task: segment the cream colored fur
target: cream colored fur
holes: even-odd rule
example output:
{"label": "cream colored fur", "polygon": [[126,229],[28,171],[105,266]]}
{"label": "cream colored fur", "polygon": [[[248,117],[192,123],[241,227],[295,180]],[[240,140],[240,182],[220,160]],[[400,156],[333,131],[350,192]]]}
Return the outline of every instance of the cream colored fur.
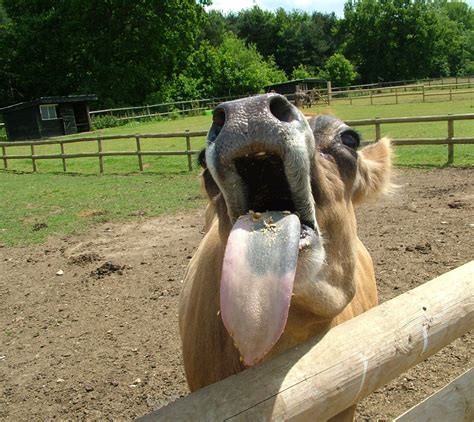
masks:
{"label": "cream colored fur", "polygon": [[[385,191],[390,187],[391,157],[390,144],[386,138],[363,149],[358,154],[357,174],[354,180],[344,182],[335,161],[324,158],[317,153],[311,176],[315,191],[316,185],[320,193],[316,201],[316,217],[321,230],[326,254],[324,264],[311,262],[312,257],[303,252],[299,259],[293,297],[285,331],[266,359],[282,352],[324,331],[369,309],[377,304],[377,291],[371,257],[358,237],[353,205]],[[237,351],[221,320],[219,313],[219,292],[224,250],[231,227],[222,196],[218,195],[210,202],[206,211],[206,233],[187,270],[180,302],[179,319],[185,369],[189,387],[193,391],[243,370]],[[337,420],[351,419],[355,409],[350,409]],[[318,268],[314,274],[312,268]]]}

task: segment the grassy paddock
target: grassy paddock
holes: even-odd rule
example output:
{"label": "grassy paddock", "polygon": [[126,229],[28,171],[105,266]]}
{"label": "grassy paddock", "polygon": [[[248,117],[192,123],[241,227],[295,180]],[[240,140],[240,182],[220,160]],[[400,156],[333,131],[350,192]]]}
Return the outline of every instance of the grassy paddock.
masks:
{"label": "grassy paddock", "polygon": [[[31,173],[31,160],[17,160],[9,162],[10,171],[0,171],[1,196],[0,207],[0,245],[24,245],[41,242],[51,235],[63,235],[83,231],[100,222],[136,219],[137,211],[144,211],[148,217],[185,210],[203,205],[204,200],[199,194],[198,170],[188,173],[186,156],[151,157],[145,156],[144,160],[145,168],[143,173],[138,173],[137,157],[104,157],[105,175],[98,175],[98,158],[72,159],[68,161],[68,173],[63,175],[61,160],[47,160],[37,161],[38,173]],[[392,117],[474,112],[472,101],[457,101],[446,103],[430,103],[406,105],[343,106],[317,107],[308,111],[322,113],[332,113],[346,120],[377,117]],[[210,116],[197,116],[176,120],[151,123],[133,123],[117,128],[102,130],[100,134],[171,132],[206,130],[210,123]],[[447,159],[447,146],[411,146],[396,148],[396,160],[399,165],[416,166],[420,165],[443,166]],[[396,138],[407,137],[441,137],[447,134],[446,123],[382,125],[382,134]],[[160,140],[143,140],[142,149],[179,150],[185,147],[185,138]],[[455,146],[455,165],[474,165],[474,145]],[[104,141],[104,151],[135,150],[135,140]],[[455,122],[455,136],[471,136],[474,132],[474,122]],[[66,145],[66,152],[96,151],[97,142]],[[35,150],[39,153],[59,153],[59,146],[38,146]],[[374,127],[359,127],[361,133],[367,140],[374,137]],[[29,153],[29,147],[13,147],[8,153]],[[204,145],[204,139],[192,138],[192,148],[197,149]]]}
{"label": "grassy paddock", "polygon": [[198,171],[191,173],[186,171],[169,174],[109,175],[40,174],[4,172],[0,174],[0,182],[2,186],[2,201],[0,201],[0,243],[7,245],[24,245],[43,241],[51,234],[67,234],[83,231],[96,223],[140,218],[139,215],[156,216],[165,213],[172,213],[203,205],[203,199],[199,194]]}

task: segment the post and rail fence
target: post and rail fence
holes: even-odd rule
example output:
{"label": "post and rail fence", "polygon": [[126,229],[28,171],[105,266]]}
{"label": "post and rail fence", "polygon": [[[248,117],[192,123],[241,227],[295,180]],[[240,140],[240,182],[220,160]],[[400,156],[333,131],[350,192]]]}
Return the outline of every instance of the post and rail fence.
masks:
{"label": "post and rail fence", "polygon": [[[422,95],[424,103],[428,97],[438,95],[449,95],[451,101],[455,95],[463,93],[474,93],[474,89],[466,91],[458,90],[465,85],[470,89],[474,83],[474,76],[466,76],[435,79],[392,81],[361,85],[354,85],[347,87],[332,87],[329,93],[327,89],[306,91],[307,96],[323,99],[322,103],[327,103],[332,101],[347,100],[351,103],[356,100],[369,97],[372,105],[374,99],[395,96],[396,102],[405,95],[410,95],[407,91],[412,90],[411,95]],[[244,95],[197,99],[139,106],[114,108],[95,110],[89,112],[92,118],[104,116],[113,116],[120,120],[126,121],[160,117],[168,117],[174,114],[183,115],[188,115],[205,112],[214,108],[221,102],[242,98],[252,94]],[[288,94],[284,96],[295,103],[297,94]],[[430,90],[438,90],[438,93],[432,92],[421,93]],[[382,94],[387,91],[392,94]]]}
{"label": "post and rail fence", "polygon": [[[62,160],[63,171],[67,172],[67,160],[79,158],[94,157],[98,159],[100,173],[104,173],[104,157],[131,156],[136,156],[139,170],[143,172],[144,166],[143,159],[147,156],[186,156],[189,171],[193,171],[193,163],[192,156],[200,151],[192,149],[192,138],[207,136],[207,131],[187,131],[175,133],[129,134],[125,135],[101,135],[94,137],[34,141],[0,142],[1,152],[0,158],[3,162],[4,169],[8,169],[9,160],[31,159],[33,171],[37,171],[37,164],[38,160],[57,159]],[[382,139],[381,126],[388,124],[447,122],[447,136],[436,138],[416,138],[392,139],[393,144],[398,146],[421,145],[448,145],[448,151],[447,164],[454,164],[454,145],[467,144],[474,144],[474,136],[468,137],[455,137],[454,121],[474,120],[474,113],[461,114],[430,116],[383,118],[362,119],[346,121],[348,125],[355,127],[362,126],[373,126],[375,134],[374,140],[367,140],[364,145]],[[141,139],[165,139],[169,138],[184,138],[185,144],[185,149],[177,151],[143,150],[141,146]],[[103,141],[115,140],[128,139],[135,141],[135,150],[125,151],[103,151]],[[67,153],[65,147],[71,143],[97,143],[97,152],[81,152]],[[36,154],[35,147],[41,145],[60,145],[60,153],[52,154]],[[29,146],[31,154],[7,154],[7,148]]]}
{"label": "post and rail fence", "polygon": [[368,100],[372,106],[375,100],[385,98],[393,98],[395,104],[400,104],[402,97],[417,97],[418,102],[427,102],[429,97],[449,97],[449,101],[453,100],[455,96],[469,94],[474,96],[474,81],[470,81],[465,83],[449,83],[441,85],[410,85],[386,87],[351,89],[337,91],[331,90],[330,94],[326,93],[328,96],[328,102],[332,103],[336,101],[345,101],[352,105],[358,101],[363,100]]}
{"label": "post and rail fence", "polygon": [[[2,154],[0,157],[3,161],[4,169],[8,169],[8,160],[31,159],[33,171],[37,171],[36,161],[40,160],[55,159],[62,159],[63,171],[67,171],[67,160],[79,158],[98,158],[99,166],[99,172],[104,174],[104,157],[131,156],[136,156],[138,161],[138,166],[140,171],[144,170],[143,159],[144,156],[169,156],[171,155],[180,156],[184,155],[188,157],[188,167],[189,171],[193,171],[192,160],[192,156],[198,153],[200,150],[193,150],[191,144],[191,138],[206,136],[207,131],[194,131],[196,132],[184,131],[186,132],[172,133],[138,134],[120,135],[102,135],[94,137],[52,140],[32,141],[4,142],[0,142]],[[186,150],[176,151],[142,150],[141,145],[141,140],[146,139],[160,139],[179,138],[184,137],[186,141]],[[103,141],[126,139],[135,140],[136,149],[133,151],[103,151]],[[66,153],[65,146],[74,143],[97,143],[97,152],[86,152]],[[61,153],[55,154],[35,154],[35,146],[41,145],[60,145]],[[31,146],[31,154],[23,154],[7,155],[7,147]]]}
{"label": "post and rail fence", "polygon": [[[331,329],[326,333],[261,364],[211,385],[139,419],[139,422],[189,420],[195,421],[302,420],[324,421],[351,407],[376,390],[402,374],[474,328],[474,261],[471,261]],[[455,390],[456,396],[446,401],[446,391],[441,391],[430,397],[431,406],[435,403],[440,411],[433,420],[429,418],[434,412],[423,402],[396,420],[403,421],[438,420],[461,421],[471,420],[474,415],[474,404],[472,389],[474,372],[470,370],[447,387],[447,392]]]}

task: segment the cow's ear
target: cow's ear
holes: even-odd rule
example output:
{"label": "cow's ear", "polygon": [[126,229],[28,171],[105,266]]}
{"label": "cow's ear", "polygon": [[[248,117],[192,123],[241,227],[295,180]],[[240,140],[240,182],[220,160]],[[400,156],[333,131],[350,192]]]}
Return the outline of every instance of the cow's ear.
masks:
{"label": "cow's ear", "polygon": [[359,157],[358,162],[356,179],[353,186],[353,191],[352,200],[354,204],[360,203],[379,194],[390,192],[394,187],[390,180],[391,179],[392,159],[392,150],[388,137],[381,140],[362,149],[358,153]]}

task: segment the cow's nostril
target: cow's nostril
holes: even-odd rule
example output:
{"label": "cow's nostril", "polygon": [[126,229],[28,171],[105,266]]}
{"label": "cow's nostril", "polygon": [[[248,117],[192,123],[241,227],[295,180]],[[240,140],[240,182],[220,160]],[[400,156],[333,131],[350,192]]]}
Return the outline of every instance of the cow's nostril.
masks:
{"label": "cow's nostril", "polygon": [[216,108],[213,112],[213,121],[214,123],[222,128],[224,126],[226,118],[226,115],[224,109],[220,108]]}
{"label": "cow's nostril", "polygon": [[283,96],[277,96],[270,99],[269,106],[270,112],[279,120],[283,122],[287,122],[288,123],[298,119],[298,115],[295,109]]}

